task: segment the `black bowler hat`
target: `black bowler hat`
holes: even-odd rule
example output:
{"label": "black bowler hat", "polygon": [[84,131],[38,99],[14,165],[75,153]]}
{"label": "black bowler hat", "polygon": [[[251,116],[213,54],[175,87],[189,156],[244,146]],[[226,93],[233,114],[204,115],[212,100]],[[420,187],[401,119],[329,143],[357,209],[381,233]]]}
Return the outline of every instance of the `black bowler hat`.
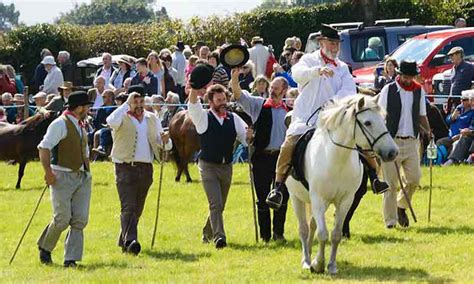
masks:
{"label": "black bowler hat", "polygon": [[399,68],[396,68],[396,72],[400,74],[411,76],[415,76],[419,74],[420,72],[420,70],[415,61],[409,60],[402,60],[400,63],[400,64]]}
{"label": "black bowler hat", "polygon": [[233,69],[232,68],[240,67],[246,64],[249,59],[249,53],[246,47],[245,47],[241,45],[230,45],[223,49],[220,54],[220,63],[226,67]]}
{"label": "black bowler hat", "polygon": [[133,92],[136,92],[140,94],[140,96],[144,96],[145,94],[145,90],[143,86],[141,85],[133,85],[131,86],[130,86],[127,93],[129,94]]}
{"label": "black bowler hat", "polygon": [[64,105],[64,107],[74,107],[93,104],[94,103],[90,101],[89,98],[88,94],[84,91],[75,91],[70,94],[68,98],[68,103],[67,101]]}
{"label": "black bowler hat", "polygon": [[316,38],[319,40],[326,39],[326,40],[335,41],[341,41],[337,30],[329,25],[326,24],[322,24],[321,27],[320,31],[320,35]]}
{"label": "black bowler hat", "polygon": [[201,89],[210,83],[212,80],[213,75],[214,71],[214,67],[209,64],[205,63],[201,64],[198,64],[193,70],[190,75],[190,84],[193,89]]}

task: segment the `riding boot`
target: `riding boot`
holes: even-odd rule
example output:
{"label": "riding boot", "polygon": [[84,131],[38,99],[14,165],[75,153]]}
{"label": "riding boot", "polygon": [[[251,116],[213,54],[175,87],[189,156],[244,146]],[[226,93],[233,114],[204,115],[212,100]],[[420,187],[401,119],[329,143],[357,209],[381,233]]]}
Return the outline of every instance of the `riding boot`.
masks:
{"label": "riding boot", "polygon": [[264,242],[266,242],[270,241],[271,235],[271,223],[270,210],[269,208],[263,209],[258,208],[258,222],[259,226],[260,236]]}
{"label": "riding boot", "polygon": [[389,187],[389,185],[384,181],[380,181],[378,177],[377,173],[375,169],[369,167],[368,170],[368,175],[371,182],[371,186],[373,193],[377,194],[381,194],[387,191]]}
{"label": "riding boot", "polygon": [[288,192],[285,184],[280,182],[276,182],[275,184],[275,188],[271,190],[266,199],[266,202],[271,209],[278,210],[282,205],[284,196],[284,192]]}

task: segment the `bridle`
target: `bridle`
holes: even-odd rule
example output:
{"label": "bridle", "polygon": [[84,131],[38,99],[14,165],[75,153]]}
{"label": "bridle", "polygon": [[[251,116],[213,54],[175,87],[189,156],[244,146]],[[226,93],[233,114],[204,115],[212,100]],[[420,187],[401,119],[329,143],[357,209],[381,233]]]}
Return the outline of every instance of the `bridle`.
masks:
{"label": "bridle", "polygon": [[363,123],[358,120],[358,115],[371,109],[367,108],[356,112],[355,117],[355,121],[353,131],[353,137],[355,141],[356,129],[358,125],[360,129],[370,146],[370,149],[363,149],[359,148],[356,144],[356,147],[350,147],[339,143],[335,141],[334,140],[328,128],[328,133],[329,137],[332,143],[337,146],[350,150],[358,151],[359,152],[374,152],[373,148],[380,139],[386,135],[390,134],[389,133],[388,131],[381,133],[378,137],[374,137],[367,128],[363,124]]}

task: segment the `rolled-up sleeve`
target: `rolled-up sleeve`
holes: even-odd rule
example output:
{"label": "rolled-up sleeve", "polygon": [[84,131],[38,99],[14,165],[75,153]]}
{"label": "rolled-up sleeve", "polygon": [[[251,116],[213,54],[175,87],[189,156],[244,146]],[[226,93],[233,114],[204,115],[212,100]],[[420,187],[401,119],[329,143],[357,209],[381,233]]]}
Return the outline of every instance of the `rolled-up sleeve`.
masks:
{"label": "rolled-up sleeve", "polygon": [[243,119],[238,116],[237,114],[233,113],[234,119],[235,128],[237,136],[237,140],[245,146],[247,146],[246,135],[248,126]]}
{"label": "rolled-up sleeve", "polygon": [[237,101],[236,101],[242,108],[251,118],[253,123],[255,123],[259,116],[263,106],[264,99],[260,97],[255,96],[251,96],[247,91],[243,90],[242,89],[241,95]]}
{"label": "rolled-up sleeve", "polygon": [[48,128],[46,133],[42,140],[38,145],[37,148],[40,149],[44,149],[51,150],[58,145],[61,140],[65,138],[67,134],[67,130],[65,122],[63,119],[56,119],[56,120],[52,122]]}
{"label": "rolled-up sleeve", "polygon": [[128,103],[124,103],[114,111],[108,116],[106,120],[108,125],[113,129],[118,129],[121,125],[123,120],[123,116],[129,111],[129,107]]}
{"label": "rolled-up sleeve", "polygon": [[201,103],[199,102],[193,104],[193,103],[188,102],[188,108],[189,114],[198,134],[202,134],[207,131],[208,125],[208,120],[207,113],[203,108]]}

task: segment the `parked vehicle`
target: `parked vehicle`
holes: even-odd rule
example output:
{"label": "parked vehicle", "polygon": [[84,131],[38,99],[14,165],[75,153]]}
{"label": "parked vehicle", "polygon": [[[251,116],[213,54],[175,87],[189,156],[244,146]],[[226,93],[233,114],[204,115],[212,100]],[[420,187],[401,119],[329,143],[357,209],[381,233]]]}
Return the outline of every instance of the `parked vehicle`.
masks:
{"label": "parked vehicle", "polygon": [[[416,61],[421,71],[419,80],[422,84],[425,91],[429,94],[433,94],[433,84],[432,80],[434,75],[445,71],[452,68],[452,64],[449,60],[447,54],[452,47],[459,46],[464,49],[465,57],[466,61],[474,62],[474,28],[463,28],[461,29],[452,29],[428,33],[419,35],[408,41],[393,52],[390,57],[394,58],[399,62],[402,60],[412,60]],[[382,73],[384,62],[381,62],[376,66],[360,69],[353,72],[357,84],[366,87],[373,87],[375,75]]]}
{"label": "parked vehicle", "polygon": [[[392,20],[384,20],[376,21],[374,26],[369,27],[365,27],[362,22],[330,24],[335,28],[340,29],[341,45],[339,58],[350,66],[354,70],[378,64],[385,56],[393,51],[407,40],[417,35],[424,33],[440,30],[451,29],[453,26],[432,26],[410,25],[410,19],[396,19]],[[305,52],[311,52],[319,48],[318,43],[316,39],[319,33],[313,33],[309,35],[306,45]]]}

